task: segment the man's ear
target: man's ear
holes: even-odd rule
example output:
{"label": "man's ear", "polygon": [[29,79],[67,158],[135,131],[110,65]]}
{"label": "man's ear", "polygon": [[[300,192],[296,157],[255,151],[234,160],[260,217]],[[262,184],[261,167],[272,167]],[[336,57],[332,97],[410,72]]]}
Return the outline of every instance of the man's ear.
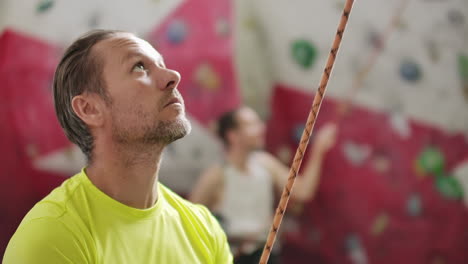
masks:
{"label": "man's ear", "polygon": [[104,122],[104,103],[102,99],[96,94],[86,93],[79,95],[75,96],[72,100],[72,108],[76,115],[87,125],[91,127],[97,127],[101,126]]}
{"label": "man's ear", "polygon": [[231,144],[235,142],[238,141],[238,134],[235,130],[231,129],[232,130],[227,131],[226,138],[230,145]]}

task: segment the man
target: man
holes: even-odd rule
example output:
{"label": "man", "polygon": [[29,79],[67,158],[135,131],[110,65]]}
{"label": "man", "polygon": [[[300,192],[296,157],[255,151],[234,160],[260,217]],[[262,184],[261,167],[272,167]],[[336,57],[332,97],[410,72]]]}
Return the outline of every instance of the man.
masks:
{"label": "man", "polygon": [[225,235],[216,220],[206,208],[189,203],[158,183],[158,172],[161,162],[161,154],[165,146],[189,133],[191,127],[185,116],[184,102],[177,88],[180,78],[179,73],[166,68],[162,56],[148,43],[128,32],[99,30],[86,34],[73,43],[67,50],[56,70],[54,82],[55,107],[59,121],[69,139],[80,147],[88,159],[88,166],[75,176],[67,180],[39,203],[27,214],[9,243],[3,260],[3,264],[59,263],[233,263]]}
{"label": "man", "polygon": [[[264,124],[253,110],[247,107],[241,107],[223,115],[218,121],[218,134],[226,146],[225,164],[216,165],[206,171],[202,176],[192,192],[190,199],[193,202],[205,204],[214,212],[219,214],[231,244],[232,249],[237,253],[236,263],[258,263],[272,221],[274,205],[273,188],[280,193],[287,181],[289,169],[271,155],[266,152],[260,150],[264,144]],[[311,199],[317,187],[323,159],[328,150],[334,145],[336,137],[336,125],[326,124],[318,133],[312,148],[312,152],[303,175],[297,177],[292,194],[292,199],[302,202]]]}

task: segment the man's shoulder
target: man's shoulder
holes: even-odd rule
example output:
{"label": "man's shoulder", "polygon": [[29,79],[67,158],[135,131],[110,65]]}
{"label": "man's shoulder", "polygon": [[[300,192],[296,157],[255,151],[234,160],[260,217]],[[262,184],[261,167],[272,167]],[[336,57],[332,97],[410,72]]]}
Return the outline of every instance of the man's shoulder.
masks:
{"label": "man's shoulder", "polygon": [[197,217],[202,220],[206,220],[211,221],[212,216],[208,209],[204,206],[200,204],[196,204],[189,201],[183,198],[167,187],[160,183],[160,189],[164,198],[173,209],[178,210],[179,214],[190,215]]}
{"label": "man's shoulder", "polygon": [[166,187],[160,184],[161,193],[172,209],[176,210],[178,215],[176,219],[180,219],[182,226],[184,226],[187,235],[192,236],[196,244],[209,245],[211,252],[216,259],[215,263],[232,263],[232,256],[230,253],[225,234],[217,220],[205,206],[199,204],[195,204],[189,201],[184,199]]}
{"label": "man's shoulder", "polygon": [[252,153],[252,158],[256,163],[265,167],[268,168],[272,167],[277,162],[278,162],[277,158],[270,153],[266,151],[259,150]]}
{"label": "man's shoulder", "polygon": [[65,261],[74,260],[79,261],[82,263],[88,263],[81,260],[86,256],[81,248],[76,245],[83,245],[81,237],[75,231],[62,221],[60,217],[54,217],[44,216],[28,219],[24,219],[11,239],[6,250],[3,263],[72,263]]}
{"label": "man's shoulder", "polygon": [[251,154],[254,159],[274,159],[275,157],[270,153],[266,151],[262,150],[258,150],[251,153]]}
{"label": "man's shoulder", "polygon": [[[79,185],[76,175],[71,178],[63,182],[62,185],[56,188],[48,195],[40,201],[29,211],[20,224],[10,241],[5,255],[6,263],[47,263],[40,261],[55,260],[63,261],[62,256],[70,260],[81,260],[85,255],[77,245],[84,245],[83,240],[81,224],[77,222],[77,218],[68,213],[71,209],[74,192]],[[21,252],[28,252],[29,256],[21,255]]]}
{"label": "man's shoulder", "polygon": [[[67,216],[71,206],[71,200],[74,193],[79,184],[76,175],[66,180],[58,187],[53,190],[45,197],[33,206],[33,207],[26,215],[21,222],[16,232],[16,233],[23,232],[30,232],[34,233],[51,228],[56,230],[61,228],[67,228],[71,218]],[[46,235],[53,233],[45,233]]]}
{"label": "man's shoulder", "polygon": [[70,204],[70,200],[72,199],[75,192],[80,184],[78,174],[64,181],[61,185],[57,187],[53,190],[45,197],[37,203],[34,206],[28,213],[25,217],[23,221],[27,221],[40,218],[58,218],[67,212]]}
{"label": "man's shoulder", "polygon": [[188,208],[192,209],[193,208],[199,208],[199,205],[194,204],[181,196],[163,184],[159,183],[159,189],[164,199],[172,206],[174,206]]}
{"label": "man's shoulder", "polygon": [[179,216],[181,221],[190,226],[190,228],[195,228],[199,232],[204,233],[210,237],[219,233],[224,233],[220,227],[217,219],[216,219],[208,208],[201,204],[196,204],[189,201],[181,197],[166,187],[162,186],[165,200],[170,204],[171,209],[177,211],[177,215]]}

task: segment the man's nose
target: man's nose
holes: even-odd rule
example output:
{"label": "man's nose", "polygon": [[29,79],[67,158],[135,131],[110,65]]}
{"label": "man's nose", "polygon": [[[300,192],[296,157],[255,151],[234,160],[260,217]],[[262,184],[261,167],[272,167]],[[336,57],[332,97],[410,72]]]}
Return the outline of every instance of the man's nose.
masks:
{"label": "man's nose", "polygon": [[176,88],[180,81],[181,77],[179,73],[177,71],[169,69],[160,69],[160,74],[164,76],[162,76],[160,77],[162,81],[162,83],[160,83],[159,88],[162,90],[168,89],[172,89]]}

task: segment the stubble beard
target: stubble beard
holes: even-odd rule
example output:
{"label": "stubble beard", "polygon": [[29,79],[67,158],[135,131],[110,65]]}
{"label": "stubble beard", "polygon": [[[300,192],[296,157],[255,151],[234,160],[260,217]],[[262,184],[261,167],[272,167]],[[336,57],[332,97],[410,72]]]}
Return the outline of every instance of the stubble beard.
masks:
{"label": "stubble beard", "polygon": [[147,123],[141,128],[142,132],[137,133],[136,128],[130,128],[128,127],[124,128],[124,124],[113,118],[113,127],[112,132],[114,141],[122,145],[148,146],[156,145],[165,146],[189,134],[191,130],[191,124],[185,116],[184,114],[174,120],[166,121],[162,121],[160,120],[153,123]]}

